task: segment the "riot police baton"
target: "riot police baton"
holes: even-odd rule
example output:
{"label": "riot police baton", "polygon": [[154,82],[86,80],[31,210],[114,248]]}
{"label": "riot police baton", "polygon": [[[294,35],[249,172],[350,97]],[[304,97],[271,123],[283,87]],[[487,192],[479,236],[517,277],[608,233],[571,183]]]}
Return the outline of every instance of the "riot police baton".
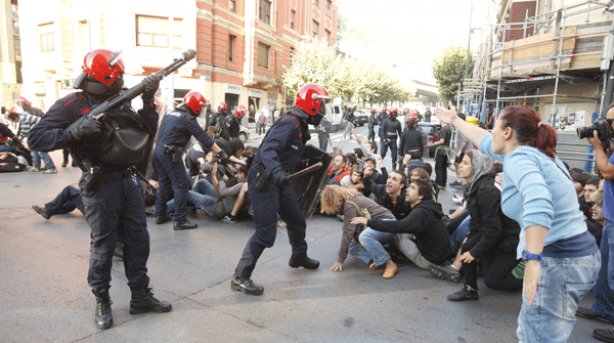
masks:
{"label": "riot police baton", "polygon": [[319,169],[323,166],[323,163],[322,162],[318,162],[314,164],[303,169],[292,174],[288,176],[288,179],[291,179],[307,174]]}

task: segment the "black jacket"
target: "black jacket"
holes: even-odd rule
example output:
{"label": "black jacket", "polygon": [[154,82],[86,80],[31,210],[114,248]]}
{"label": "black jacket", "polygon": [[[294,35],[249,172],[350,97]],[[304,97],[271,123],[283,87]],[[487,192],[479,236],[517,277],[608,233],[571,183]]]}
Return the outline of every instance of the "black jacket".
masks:
{"label": "black jacket", "polygon": [[501,210],[501,193],[494,185],[494,179],[489,175],[484,175],[478,179],[472,187],[467,197],[467,206],[470,217],[471,216],[469,237],[474,237],[479,236],[479,242],[469,251],[474,258],[480,258],[490,253],[495,249],[502,252],[515,253],[519,240],[520,227],[515,221],[505,216]]}
{"label": "black jacket", "polygon": [[400,149],[399,156],[403,156],[410,151],[414,150],[418,150],[421,156],[423,155],[424,145],[423,139],[421,131],[414,128],[405,128],[401,134]]}
{"label": "black jacket", "polygon": [[406,190],[404,187],[401,191],[397,199],[397,203],[393,203],[390,196],[386,192],[386,184],[377,184],[373,186],[372,192],[375,197],[375,201],[379,204],[390,210],[397,219],[401,219],[407,216],[411,212],[411,208],[409,204],[405,200]]}
{"label": "black jacket", "polygon": [[443,214],[441,204],[428,199],[427,201],[422,201],[412,209],[410,214],[403,219],[394,221],[378,220],[372,219],[368,221],[367,226],[379,231],[397,233],[409,233],[416,236],[415,242],[421,254],[429,261],[435,264],[441,265],[453,256],[448,233],[445,225],[442,220]]}

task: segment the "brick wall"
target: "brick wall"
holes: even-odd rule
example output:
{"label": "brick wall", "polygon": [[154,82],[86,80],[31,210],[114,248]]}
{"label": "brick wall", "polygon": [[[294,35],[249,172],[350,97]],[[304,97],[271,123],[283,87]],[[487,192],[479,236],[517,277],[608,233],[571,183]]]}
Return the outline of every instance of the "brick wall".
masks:
{"label": "brick wall", "polygon": [[525,36],[524,24],[525,16],[531,17],[535,16],[536,6],[536,1],[518,1],[513,3],[512,4],[508,16],[507,23],[515,23],[506,30],[505,41],[509,41],[516,40],[531,36],[533,33],[533,25],[527,25]]}

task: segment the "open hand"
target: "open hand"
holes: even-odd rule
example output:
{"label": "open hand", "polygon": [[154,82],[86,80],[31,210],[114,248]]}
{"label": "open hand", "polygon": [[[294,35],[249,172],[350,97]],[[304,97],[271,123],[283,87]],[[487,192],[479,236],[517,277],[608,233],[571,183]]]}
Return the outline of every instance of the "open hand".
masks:
{"label": "open hand", "polygon": [[471,254],[469,251],[467,251],[460,256],[460,260],[465,263],[471,263],[476,260],[475,259]]}
{"label": "open hand", "polygon": [[351,224],[356,225],[367,225],[367,218],[361,217],[355,217],[351,220]]}
{"label": "open hand", "polygon": [[342,271],[342,263],[338,262],[336,262],[331,266],[330,271],[334,272],[341,271]]}

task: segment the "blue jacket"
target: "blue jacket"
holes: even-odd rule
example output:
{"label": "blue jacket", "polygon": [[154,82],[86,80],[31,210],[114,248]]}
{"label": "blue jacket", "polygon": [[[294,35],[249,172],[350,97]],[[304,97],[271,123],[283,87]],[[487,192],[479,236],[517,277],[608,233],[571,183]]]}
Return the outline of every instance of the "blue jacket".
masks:
{"label": "blue jacket", "polygon": [[284,171],[288,173],[293,172],[297,164],[303,153],[305,142],[308,140],[307,123],[298,117],[306,115],[299,109],[295,107],[288,111],[288,113],[280,118],[272,125],[255,155],[254,160],[255,164],[262,163],[267,170],[273,174],[279,171]]}
{"label": "blue jacket", "polygon": [[[80,142],[70,145],[65,141],[65,129],[78,119],[89,114],[92,109],[105,100],[83,92],[74,92],[56,101],[42,118],[39,123],[32,128],[28,136],[28,144],[32,150],[46,152],[66,147],[70,148],[75,157],[79,162],[84,159],[88,159],[95,165],[100,166],[103,171],[114,171],[124,169],[126,166],[105,164],[96,160],[93,154],[92,145],[85,142]],[[123,112],[131,115],[141,122],[150,135],[150,138],[154,136],[157,130],[158,114],[154,106],[146,106],[137,113],[131,106],[128,100],[120,107]]]}
{"label": "blue jacket", "polygon": [[160,147],[164,145],[183,147],[187,144],[192,135],[202,144],[205,149],[210,149],[214,142],[199,125],[195,117],[189,113],[187,109],[180,107],[174,111],[166,114],[161,123],[156,144]]}

